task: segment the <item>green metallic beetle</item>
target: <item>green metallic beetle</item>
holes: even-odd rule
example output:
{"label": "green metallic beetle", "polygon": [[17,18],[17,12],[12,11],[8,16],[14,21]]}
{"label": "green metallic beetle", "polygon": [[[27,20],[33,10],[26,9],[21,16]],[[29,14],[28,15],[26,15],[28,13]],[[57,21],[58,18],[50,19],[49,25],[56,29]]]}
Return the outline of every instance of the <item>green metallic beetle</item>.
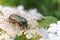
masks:
{"label": "green metallic beetle", "polygon": [[28,25],[27,20],[23,17],[15,14],[11,14],[9,17],[9,21],[13,23],[17,23],[19,26],[23,27],[27,27]]}

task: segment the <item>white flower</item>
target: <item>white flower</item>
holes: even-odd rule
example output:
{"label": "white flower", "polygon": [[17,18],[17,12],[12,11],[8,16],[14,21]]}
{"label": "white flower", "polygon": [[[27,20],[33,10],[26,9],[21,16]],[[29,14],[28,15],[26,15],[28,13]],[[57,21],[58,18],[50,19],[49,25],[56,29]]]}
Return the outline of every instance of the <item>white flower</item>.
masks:
{"label": "white flower", "polygon": [[27,30],[25,31],[29,34],[33,34],[34,36],[35,32],[34,33],[35,30],[30,29],[29,31]]}
{"label": "white flower", "polygon": [[58,28],[57,31],[57,35],[60,36],[60,21],[58,21],[57,24]]}
{"label": "white flower", "polygon": [[26,37],[27,39],[31,39],[33,37],[32,34],[27,34]]}
{"label": "white flower", "polygon": [[[14,8],[8,7],[3,7],[2,12],[4,17],[7,18],[12,14],[14,13],[15,15],[17,12],[18,11]],[[7,15],[7,16],[6,17],[6,15]]]}
{"label": "white flower", "polygon": [[47,34],[48,34],[46,30],[44,29],[40,29],[40,35],[44,37],[42,38],[49,38]]}
{"label": "white flower", "polygon": [[24,10],[24,6],[22,5],[20,5],[16,8],[19,10]]}
{"label": "white flower", "polygon": [[35,20],[44,18],[45,17],[41,15],[37,10],[38,9],[31,9],[28,11],[24,10],[24,9],[23,5],[21,5],[17,7],[18,13],[19,11],[18,15],[22,16],[28,20],[29,19],[34,19]]}
{"label": "white flower", "polygon": [[50,40],[60,40],[60,37],[55,34],[51,33],[49,35],[48,33]]}
{"label": "white flower", "polygon": [[3,8],[4,7],[0,5],[0,12]]}
{"label": "white flower", "polygon": [[37,13],[37,9],[30,9],[29,12],[30,14],[34,14]]}
{"label": "white flower", "polygon": [[60,21],[57,22],[58,29],[60,29]]}
{"label": "white flower", "polygon": [[57,24],[60,25],[60,21],[57,21]]}
{"label": "white flower", "polygon": [[56,33],[57,31],[57,24],[53,23],[51,25],[50,23],[50,27],[47,29],[47,33],[48,32]]}
{"label": "white flower", "polygon": [[18,13],[17,14],[23,17],[25,17],[25,14],[27,17],[25,10],[24,11],[24,7],[25,6],[21,5],[17,7]]}
{"label": "white flower", "polygon": [[56,23],[52,23],[51,25],[50,23],[50,27],[54,27],[58,25]]}
{"label": "white flower", "polygon": [[49,39],[41,38],[38,40],[47,40]]}
{"label": "white flower", "polygon": [[31,18],[36,19],[40,19],[44,17],[36,10],[38,9],[31,9],[30,8],[29,13],[31,16]]}

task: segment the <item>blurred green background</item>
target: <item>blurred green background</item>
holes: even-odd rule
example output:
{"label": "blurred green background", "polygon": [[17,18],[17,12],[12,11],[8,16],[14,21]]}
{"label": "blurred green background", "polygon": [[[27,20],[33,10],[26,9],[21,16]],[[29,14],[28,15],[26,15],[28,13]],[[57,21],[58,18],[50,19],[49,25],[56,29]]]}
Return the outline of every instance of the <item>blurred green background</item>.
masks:
{"label": "blurred green background", "polygon": [[0,4],[10,6],[17,6],[21,4],[24,5],[25,9],[36,8],[37,8],[39,12],[43,14],[45,16],[53,16],[60,20],[60,0],[0,0]]}

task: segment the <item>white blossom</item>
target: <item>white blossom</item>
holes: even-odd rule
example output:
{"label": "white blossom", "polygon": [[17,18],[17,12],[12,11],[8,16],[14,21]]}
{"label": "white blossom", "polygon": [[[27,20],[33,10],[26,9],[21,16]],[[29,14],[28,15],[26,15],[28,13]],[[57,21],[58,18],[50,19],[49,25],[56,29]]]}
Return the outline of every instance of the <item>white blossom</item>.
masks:
{"label": "white blossom", "polygon": [[27,34],[26,37],[27,39],[31,39],[33,37],[32,34]]}
{"label": "white blossom", "polygon": [[30,8],[29,13],[33,19],[40,19],[40,20],[45,16],[42,15],[40,15],[42,14],[38,12],[37,9],[31,9]]}
{"label": "white blossom", "polygon": [[24,9],[24,7],[25,6],[21,5],[17,7],[18,13],[17,14],[24,17],[25,14],[26,16],[26,13]]}
{"label": "white blossom", "polygon": [[46,30],[44,29],[40,29],[40,35],[42,35],[44,39],[45,38],[49,38],[47,34],[48,34]]}
{"label": "white blossom", "polygon": [[24,10],[24,6],[22,5],[20,5],[16,8],[19,10]]}
{"label": "white blossom", "polygon": [[48,35],[50,39],[51,40],[60,40],[60,21],[58,21],[57,24],[55,23],[50,24],[50,26],[47,30],[47,32],[51,32],[49,33],[48,34]]}
{"label": "white blossom", "polygon": [[41,38],[38,40],[47,40],[49,39]]}
{"label": "white blossom", "polygon": [[60,21],[57,21],[57,24],[60,25]]}
{"label": "white blossom", "polygon": [[49,33],[48,35],[49,35],[50,40],[60,40],[60,37],[53,33]]}
{"label": "white blossom", "polygon": [[60,36],[60,21],[57,22],[58,27],[57,31],[57,35]]}
{"label": "white blossom", "polygon": [[48,32],[56,33],[57,31],[57,24],[53,23],[51,25],[50,23],[50,27],[47,29],[47,33]]}
{"label": "white blossom", "polygon": [[0,12],[3,8],[4,7],[0,5]]}

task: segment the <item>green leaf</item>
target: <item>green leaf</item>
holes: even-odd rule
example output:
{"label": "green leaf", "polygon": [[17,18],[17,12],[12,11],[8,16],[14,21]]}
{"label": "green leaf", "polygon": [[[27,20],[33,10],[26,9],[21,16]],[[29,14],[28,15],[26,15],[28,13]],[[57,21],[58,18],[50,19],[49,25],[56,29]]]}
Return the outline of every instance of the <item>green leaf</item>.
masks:
{"label": "green leaf", "polygon": [[26,40],[26,36],[23,34],[19,36],[17,35],[16,34],[15,40]]}
{"label": "green leaf", "polygon": [[52,23],[55,23],[59,20],[57,19],[56,18],[51,16],[47,16],[45,19],[41,20],[38,21],[38,22],[41,28],[42,27],[46,29],[50,27],[48,26]]}

